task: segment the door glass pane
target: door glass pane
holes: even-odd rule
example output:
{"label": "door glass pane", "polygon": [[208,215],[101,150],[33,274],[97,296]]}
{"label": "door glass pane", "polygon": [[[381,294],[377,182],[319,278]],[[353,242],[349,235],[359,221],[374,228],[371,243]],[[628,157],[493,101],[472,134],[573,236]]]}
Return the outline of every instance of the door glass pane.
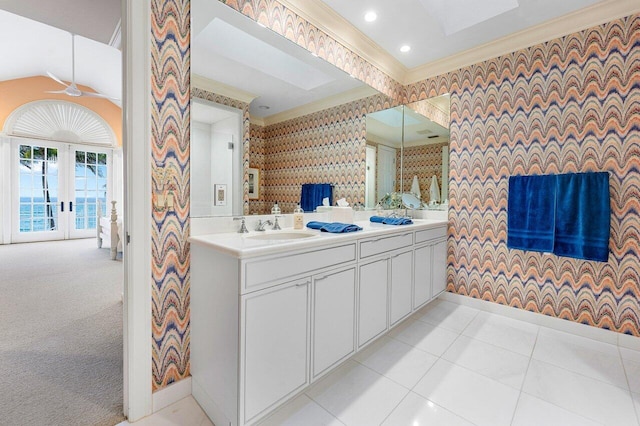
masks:
{"label": "door glass pane", "polygon": [[102,209],[106,213],[106,197],[108,176],[107,175],[107,154],[86,151],[86,152],[76,151],[75,180],[75,218],[75,226],[77,230],[84,229],[95,229],[97,221],[97,200],[100,198],[103,204]]}
{"label": "door glass pane", "polygon": [[58,230],[57,215],[58,175],[57,150],[41,146],[19,145],[19,215],[20,219],[19,232],[41,232],[54,231]]}

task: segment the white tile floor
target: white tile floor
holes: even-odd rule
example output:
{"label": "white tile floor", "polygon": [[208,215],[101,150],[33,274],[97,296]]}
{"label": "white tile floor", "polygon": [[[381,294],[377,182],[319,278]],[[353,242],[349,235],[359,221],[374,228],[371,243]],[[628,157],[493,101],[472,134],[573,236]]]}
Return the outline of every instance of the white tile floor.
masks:
{"label": "white tile floor", "polygon": [[[388,425],[392,426],[445,425],[537,425],[616,425],[640,425],[640,352],[618,347],[444,301],[437,300],[390,333],[354,357],[265,420],[262,425]],[[187,398],[134,425],[165,425],[198,426],[211,424],[192,398]]]}

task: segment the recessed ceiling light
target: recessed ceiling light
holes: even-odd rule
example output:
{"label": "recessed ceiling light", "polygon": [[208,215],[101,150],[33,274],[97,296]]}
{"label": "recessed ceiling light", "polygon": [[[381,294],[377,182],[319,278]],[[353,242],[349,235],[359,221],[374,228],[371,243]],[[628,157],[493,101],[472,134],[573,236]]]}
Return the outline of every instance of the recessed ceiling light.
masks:
{"label": "recessed ceiling light", "polygon": [[369,11],[365,13],[364,18],[366,22],[374,22],[377,18],[377,13],[374,11]]}
{"label": "recessed ceiling light", "polygon": [[409,52],[411,49],[412,48],[408,45],[404,45],[400,47],[400,51],[403,53]]}

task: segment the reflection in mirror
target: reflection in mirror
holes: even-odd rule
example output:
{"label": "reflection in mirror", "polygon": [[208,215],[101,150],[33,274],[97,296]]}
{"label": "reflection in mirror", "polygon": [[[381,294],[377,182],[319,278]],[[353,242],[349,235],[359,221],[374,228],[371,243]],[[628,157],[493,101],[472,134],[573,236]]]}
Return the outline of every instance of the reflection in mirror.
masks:
{"label": "reflection in mirror", "polygon": [[[194,99],[191,104],[191,142],[190,151],[192,172],[191,177],[191,215],[195,217],[242,215],[242,191],[234,191],[234,188],[242,188],[242,111],[204,100]],[[219,195],[213,193],[217,186]],[[223,184],[226,190],[222,192]]]}
{"label": "reflection in mirror", "polygon": [[447,203],[448,197],[449,143],[450,94],[440,96],[408,104],[405,109],[405,121],[402,164],[403,171],[402,192],[418,192],[423,203],[431,205]]}
{"label": "reflection in mirror", "polygon": [[372,208],[388,194],[398,191],[397,165],[402,149],[404,114],[404,106],[397,107],[375,112],[367,115],[366,120],[366,170],[365,193],[365,208]]}
{"label": "reflection in mirror", "polygon": [[[218,106],[222,104],[236,108],[241,112],[241,127],[237,147],[234,138],[234,167],[240,170],[238,182],[210,181],[211,185],[226,184],[233,207],[224,209],[211,205],[213,188],[195,185],[192,192],[192,215],[268,214],[276,200],[284,213],[291,213],[300,200],[301,185],[305,183],[328,183],[334,185],[334,201],[344,196],[351,204],[364,201],[364,113],[389,107],[389,99],[282,36],[265,28],[219,1],[192,0],[192,99],[203,99]],[[196,149],[195,155],[204,151],[203,157],[192,161],[192,178],[216,174],[212,170],[221,166],[212,162],[207,165],[208,151]],[[258,169],[258,190],[249,195],[248,168]],[[203,205],[197,214],[193,207]]]}
{"label": "reflection in mirror", "polygon": [[[367,178],[365,204],[366,208],[374,208],[379,202],[383,208],[396,208],[407,197],[393,196],[393,192],[413,194],[423,203],[433,207],[438,204],[445,203],[448,197],[448,164],[450,98],[447,94],[441,96],[369,114],[366,122],[367,140],[366,166]],[[417,207],[415,201],[410,203],[412,209]]]}

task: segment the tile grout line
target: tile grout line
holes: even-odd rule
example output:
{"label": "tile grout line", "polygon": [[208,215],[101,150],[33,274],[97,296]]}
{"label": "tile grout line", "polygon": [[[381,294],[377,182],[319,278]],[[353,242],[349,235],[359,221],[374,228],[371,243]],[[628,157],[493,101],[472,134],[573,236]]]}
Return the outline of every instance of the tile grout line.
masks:
{"label": "tile grout line", "polygon": [[616,345],[618,349],[618,352],[625,376],[632,405],[636,415],[636,420],[640,426],[640,413],[638,410],[638,404],[635,403],[633,393],[631,389],[631,384],[629,380],[629,376],[627,372],[627,369],[621,349],[619,345]]}
{"label": "tile grout line", "polygon": [[517,402],[513,412],[511,420],[510,425],[513,425],[515,418],[521,399],[523,392],[524,385],[526,381],[533,358],[533,354],[535,350],[538,340],[540,333],[540,328],[538,325],[538,329],[536,333],[536,337],[530,354],[529,359],[523,380],[521,384]]}

